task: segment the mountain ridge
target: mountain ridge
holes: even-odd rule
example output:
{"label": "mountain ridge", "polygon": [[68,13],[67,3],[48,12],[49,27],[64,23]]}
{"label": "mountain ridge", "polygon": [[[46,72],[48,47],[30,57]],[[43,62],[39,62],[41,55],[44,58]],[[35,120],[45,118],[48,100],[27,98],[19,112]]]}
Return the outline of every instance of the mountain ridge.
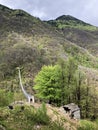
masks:
{"label": "mountain ridge", "polygon": [[70,15],[62,15],[58,17],[54,20],[60,20],[64,21],[68,20],[66,21],[73,20],[78,22],[76,23],[80,23],[86,25],[91,25],[92,27],[92,25],[85,22],[81,20]]}
{"label": "mountain ridge", "polygon": [[[74,30],[71,28],[58,29],[58,27],[53,27],[50,23],[41,21],[39,18],[34,17],[30,15],[24,11],[20,10],[12,10],[4,6],[0,5],[0,11],[2,12],[0,16],[0,31],[0,44],[2,52],[1,51],[0,57],[1,61],[3,61],[4,62],[1,64],[1,68],[0,70],[2,70],[2,65],[3,63],[6,64],[7,64],[9,60],[9,66],[14,69],[16,69],[12,67],[18,66],[19,64],[22,65],[27,64],[26,61],[29,61],[30,58],[30,64],[35,59],[36,62],[35,55],[32,55],[31,52],[34,51],[33,48],[35,49],[36,54],[42,61],[42,62],[41,66],[39,65],[35,65],[40,67],[37,68],[37,69],[41,67],[42,65],[45,62],[45,64],[55,63],[59,58],[65,58],[65,59],[69,56],[73,56],[78,55],[75,53],[79,52],[82,56],[83,54],[87,57],[89,57],[89,59],[92,59],[86,52],[84,53],[83,50],[81,51],[80,47],[84,47],[86,50],[85,45],[87,45],[82,43],[86,41],[89,45],[89,41],[92,41],[92,43],[94,42],[95,38],[91,33],[84,30],[80,30],[74,28]],[[88,37],[83,40],[83,41],[81,39],[83,39],[82,35]],[[60,19],[61,17],[65,18],[65,15],[63,15],[56,19]],[[23,56],[24,60],[20,61],[21,57],[21,55]],[[80,38],[80,42],[78,41],[77,43],[77,39],[79,39],[79,36]],[[9,69],[6,69],[7,73],[9,73]],[[72,20],[73,18],[73,17],[68,15],[67,17],[71,17]],[[75,34],[77,37],[76,39],[75,36],[72,34]],[[26,52],[26,47],[29,50],[27,51]],[[5,8],[5,11],[1,11],[2,9],[4,10]],[[90,40],[87,42],[87,41],[90,37]],[[29,55],[28,57],[24,57],[27,55]],[[18,51],[17,49],[20,47],[20,48]],[[77,52],[75,50],[79,50]],[[46,60],[47,61],[49,62],[46,63]],[[78,20],[75,18],[74,18],[74,19]],[[79,30],[80,31],[80,35],[79,32]],[[76,40],[74,40],[75,37]],[[32,49],[30,49],[31,46]],[[7,58],[4,57],[8,56],[7,57]],[[4,59],[4,60],[1,59],[5,58]],[[36,63],[38,64],[40,62]],[[93,64],[93,63],[94,62],[90,63]],[[76,44],[77,46],[74,45]],[[25,53],[27,54],[22,54]],[[32,57],[29,56],[31,55]],[[14,60],[17,59],[16,61]],[[10,52],[10,56],[9,54]]]}
{"label": "mountain ridge", "polygon": [[[32,79],[33,79],[36,74],[40,70],[43,65],[55,64],[61,59],[65,60],[65,62],[68,57],[74,57],[75,59],[80,65],[88,67],[92,67],[96,68],[97,64],[96,55],[94,56],[92,55],[94,54],[89,51],[89,45],[92,49],[94,47],[96,50],[94,53],[96,52],[97,54],[97,41],[96,38],[97,34],[93,35],[91,31],[87,31],[74,28],[69,28],[67,27],[63,29],[57,29],[59,28],[55,26],[53,27],[50,23],[43,21],[42,21],[38,18],[34,17],[30,15],[24,11],[20,10],[10,10],[10,9],[5,7],[6,6],[0,6],[2,7],[0,11],[2,12],[0,16],[0,50],[1,48],[0,56],[0,87],[2,87],[3,83],[5,88],[6,84],[6,80],[12,79],[11,80],[10,85],[12,84],[16,86],[16,82],[14,79],[16,75],[16,66],[23,67],[25,71],[23,74],[27,79],[30,74],[30,78],[28,80],[28,84],[33,83]],[[5,8],[5,11],[1,11],[3,7],[3,9]],[[72,16],[71,19],[73,18]]]}
{"label": "mountain ridge", "polygon": [[[61,30],[65,38],[69,41],[75,43],[80,46],[87,49],[92,53],[95,55],[98,55],[97,49],[98,49],[97,45],[98,41],[98,27],[92,25],[84,22],[72,16],[68,15],[63,15],[59,17],[54,20],[45,21],[47,22],[47,23],[56,28],[59,30]],[[92,52],[92,47],[95,50],[93,51]]]}

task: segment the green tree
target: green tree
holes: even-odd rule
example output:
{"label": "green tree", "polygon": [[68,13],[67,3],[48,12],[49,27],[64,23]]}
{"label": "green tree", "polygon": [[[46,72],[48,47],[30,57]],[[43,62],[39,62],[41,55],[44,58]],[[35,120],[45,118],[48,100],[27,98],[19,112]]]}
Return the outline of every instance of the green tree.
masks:
{"label": "green tree", "polygon": [[44,66],[35,78],[34,83],[35,81],[35,84],[34,89],[37,90],[37,96],[42,99],[49,100],[49,103],[57,103],[55,104],[60,105],[64,104],[63,105],[67,103],[70,103],[72,98],[73,98],[71,92],[72,94],[74,82],[74,74],[77,68],[77,66],[75,62],[74,64],[74,60],[70,58],[70,59],[65,62],[66,61],[61,60],[59,63],[59,65],[51,66],[53,65],[49,66]]}
{"label": "green tree", "polygon": [[60,73],[61,75],[60,70],[60,66],[58,65],[52,66],[52,65],[50,66],[43,66],[41,70],[35,78],[34,83],[35,81],[35,84],[34,89],[37,90],[37,96],[42,99],[49,100],[49,103],[55,103],[55,102],[57,103],[61,96],[61,92],[60,77]]}
{"label": "green tree", "polygon": [[73,89],[74,95],[73,93],[75,101],[80,107],[81,103],[82,94],[83,96],[85,88],[84,86],[85,76],[85,75],[81,70],[77,70],[75,74],[74,80],[75,78],[75,82],[74,91]]}
{"label": "green tree", "polygon": [[75,102],[80,107],[81,111],[81,117],[83,118],[87,118],[96,119],[94,118],[98,117],[97,113],[98,107],[97,98],[98,100],[98,94],[96,90],[96,87],[90,83],[92,81],[90,81],[91,79],[87,77],[85,73],[84,74],[81,70],[77,70],[75,74],[75,84],[73,88],[73,102]]}
{"label": "green tree", "polygon": [[66,62],[65,67],[65,71],[64,69],[65,73],[65,81],[66,85],[65,83],[65,88],[67,92],[68,97],[67,98],[67,103],[71,103],[73,100],[73,90],[75,85],[75,81],[74,77],[75,79],[75,74],[78,68],[77,62],[76,62],[74,58],[69,58]]}
{"label": "green tree", "polygon": [[65,105],[64,104],[72,102],[71,100],[73,99],[72,95],[73,87],[75,84],[74,78],[75,74],[76,71],[78,66],[77,65],[77,64],[73,58],[69,58],[67,61],[61,60],[59,62],[60,69],[60,73],[59,77],[60,75],[60,80],[59,80],[61,88],[61,101],[62,103],[61,104]]}

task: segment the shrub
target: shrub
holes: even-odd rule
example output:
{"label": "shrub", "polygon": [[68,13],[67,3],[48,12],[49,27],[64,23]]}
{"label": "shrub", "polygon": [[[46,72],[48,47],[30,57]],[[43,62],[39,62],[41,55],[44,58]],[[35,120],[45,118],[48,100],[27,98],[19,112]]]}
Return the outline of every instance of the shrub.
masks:
{"label": "shrub", "polygon": [[35,115],[33,115],[33,120],[38,124],[47,125],[49,123],[50,119],[48,115],[47,114],[47,110],[45,104],[43,103],[41,107],[37,110],[36,111]]}
{"label": "shrub", "polygon": [[80,123],[80,124],[77,130],[97,130],[97,128],[96,124],[90,121],[85,120],[81,120]]}
{"label": "shrub", "polygon": [[13,94],[10,92],[5,92],[4,90],[0,90],[0,107],[8,106],[10,102],[11,102],[13,98]]}

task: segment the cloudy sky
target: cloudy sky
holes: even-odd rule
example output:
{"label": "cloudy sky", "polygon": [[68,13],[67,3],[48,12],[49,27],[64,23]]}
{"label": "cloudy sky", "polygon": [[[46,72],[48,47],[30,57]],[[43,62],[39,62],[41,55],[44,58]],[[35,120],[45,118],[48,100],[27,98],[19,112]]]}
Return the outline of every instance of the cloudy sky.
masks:
{"label": "cloudy sky", "polygon": [[43,20],[53,19],[57,18],[57,17],[65,14],[66,15],[71,15],[84,21],[88,23],[90,23],[94,25],[98,26],[98,0],[0,0],[0,4],[2,4],[14,9],[22,9],[28,12],[32,15],[38,17]]}

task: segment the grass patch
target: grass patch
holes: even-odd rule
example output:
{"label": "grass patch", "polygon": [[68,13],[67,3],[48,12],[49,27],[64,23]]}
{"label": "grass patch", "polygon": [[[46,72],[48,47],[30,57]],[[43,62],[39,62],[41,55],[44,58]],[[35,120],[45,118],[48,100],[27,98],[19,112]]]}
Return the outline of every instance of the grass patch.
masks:
{"label": "grass patch", "polygon": [[98,126],[93,122],[85,120],[81,120],[80,123],[80,124],[77,130],[97,130],[98,128]]}

